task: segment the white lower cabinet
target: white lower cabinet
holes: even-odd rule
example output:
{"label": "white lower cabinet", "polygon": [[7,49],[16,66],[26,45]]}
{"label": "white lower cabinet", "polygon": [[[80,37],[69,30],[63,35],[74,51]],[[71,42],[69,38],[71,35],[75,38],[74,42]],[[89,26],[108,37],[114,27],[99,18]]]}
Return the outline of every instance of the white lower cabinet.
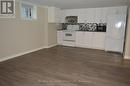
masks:
{"label": "white lower cabinet", "polygon": [[59,45],[62,45],[63,43],[63,31],[57,31],[57,41]]}
{"label": "white lower cabinet", "polygon": [[84,32],[85,34],[84,38],[83,36],[84,44],[85,48],[93,48],[93,44],[92,46],[93,42],[92,44],[93,40],[94,33],[93,32]]}
{"label": "white lower cabinet", "polygon": [[93,37],[92,43],[92,47],[95,49],[99,49],[104,50],[105,48],[105,35],[107,35],[103,32],[94,32]]}
{"label": "white lower cabinet", "polygon": [[84,45],[84,37],[85,33],[83,32],[76,32],[76,46],[79,47],[84,47],[83,43]]}
{"label": "white lower cabinet", "polygon": [[99,49],[104,50],[105,46],[105,33],[103,32],[76,32],[76,46],[79,47],[90,48],[95,49]]}
{"label": "white lower cabinet", "polygon": [[93,32],[76,32],[76,46],[78,47],[91,48],[92,48],[92,42],[93,36]]}
{"label": "white lower cabinet", "polygon": [[[62,31],[57,31],[57,41],[59,45],[71,46],[75,46],[74,45],[77,47],[90,48],[95,49],[99,49],[104,50],[105,48],[105,39],[106,33],[102,32],[89,32],[77,31],[76,34],[76,42],[68,42],[68,41],[63,40],[64,36],[64,32]],[[76,45],[74,44],[76,43]]]}

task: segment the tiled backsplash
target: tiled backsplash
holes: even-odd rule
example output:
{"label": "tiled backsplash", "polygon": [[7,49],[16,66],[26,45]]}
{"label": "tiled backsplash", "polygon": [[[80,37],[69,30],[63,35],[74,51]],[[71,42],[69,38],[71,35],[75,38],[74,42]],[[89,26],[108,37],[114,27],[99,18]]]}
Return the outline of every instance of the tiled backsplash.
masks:
{"label": "tiled backsplash", "polygon": [[62,28],[63,30],[67,30],[67,26],[70,25],[79,25],[79,30],[88,31],[93,31],[97,30],[97,26],[107,26],[107,24],[105,23],[77,23],[73,24],[67,23],[62,23]]}

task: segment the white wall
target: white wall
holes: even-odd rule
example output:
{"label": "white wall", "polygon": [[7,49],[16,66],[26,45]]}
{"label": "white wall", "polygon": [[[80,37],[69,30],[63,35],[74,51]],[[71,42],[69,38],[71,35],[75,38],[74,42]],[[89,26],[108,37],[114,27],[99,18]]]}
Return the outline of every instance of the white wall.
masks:
{"label": "white wall", "polygon": [[22,53],[26,52],[27,51],[34,50],[38,48],[41,48],[48,45],[47,42],[48,44],[48,32],[46,35],[46,33],[48,29],[47,12],[46,8],[40,7],[37,8],[38,18],[37,20],[33,21],[27,21],[21,20],[19,4],[17,1],[16,6],[16,18],[12,19],[8,19],[0,18],[0,59],[3,58],[4,58],[16,55]]}
{"label": "white wall", "polygon": [[48,26],[48,46],[57,45],[57,29],[59,29],[59,24],[51,23],[49,23]]}

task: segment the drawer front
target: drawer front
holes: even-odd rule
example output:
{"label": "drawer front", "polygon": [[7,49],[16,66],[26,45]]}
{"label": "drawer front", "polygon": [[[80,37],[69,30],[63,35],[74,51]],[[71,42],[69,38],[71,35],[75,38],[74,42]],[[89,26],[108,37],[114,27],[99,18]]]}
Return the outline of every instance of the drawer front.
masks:
{"label": "drawer front", "polygon": [[65,32],[63,35],[63,40],[69,40],[67,41],[71,40],[69,41],[74,41],[76,37],[75,33],[69,32]]}

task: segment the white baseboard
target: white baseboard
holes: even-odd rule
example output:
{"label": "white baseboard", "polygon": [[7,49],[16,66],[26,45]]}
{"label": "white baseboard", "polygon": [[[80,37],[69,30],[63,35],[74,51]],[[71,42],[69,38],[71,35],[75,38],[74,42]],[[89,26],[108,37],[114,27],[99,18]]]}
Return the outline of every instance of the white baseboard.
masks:
{"label": "white baseboard", "polygon": [[124,59],[130,59],[130,57],[126,56],[125,55]]}
{"label": "white baseboard", "polygon": [[49,48],[57,46],[59,44],[56,44],[52,45],[46,46],[43,48]]}
{"label": "white baseboard", "polygon": [[21,56],[27,54],[40,50],[47,48],[50,48],[56,46],[58,44],[53,44],[55,45],[46,46],[39,48],[31,50],[29,50],[25,52],[17,54],[11,56],[0,58],[0,62],[1,62],[11,59]]}
{"label": "white baseboard", "polygon": [[0,62],[1,62],[14,58],[27,54],[40,50],[46,48],[44,47],[40,47],[42,48],[32,49],[34,50],[29,50],[25,52],[16,54],[11,56],[0,58]]}

